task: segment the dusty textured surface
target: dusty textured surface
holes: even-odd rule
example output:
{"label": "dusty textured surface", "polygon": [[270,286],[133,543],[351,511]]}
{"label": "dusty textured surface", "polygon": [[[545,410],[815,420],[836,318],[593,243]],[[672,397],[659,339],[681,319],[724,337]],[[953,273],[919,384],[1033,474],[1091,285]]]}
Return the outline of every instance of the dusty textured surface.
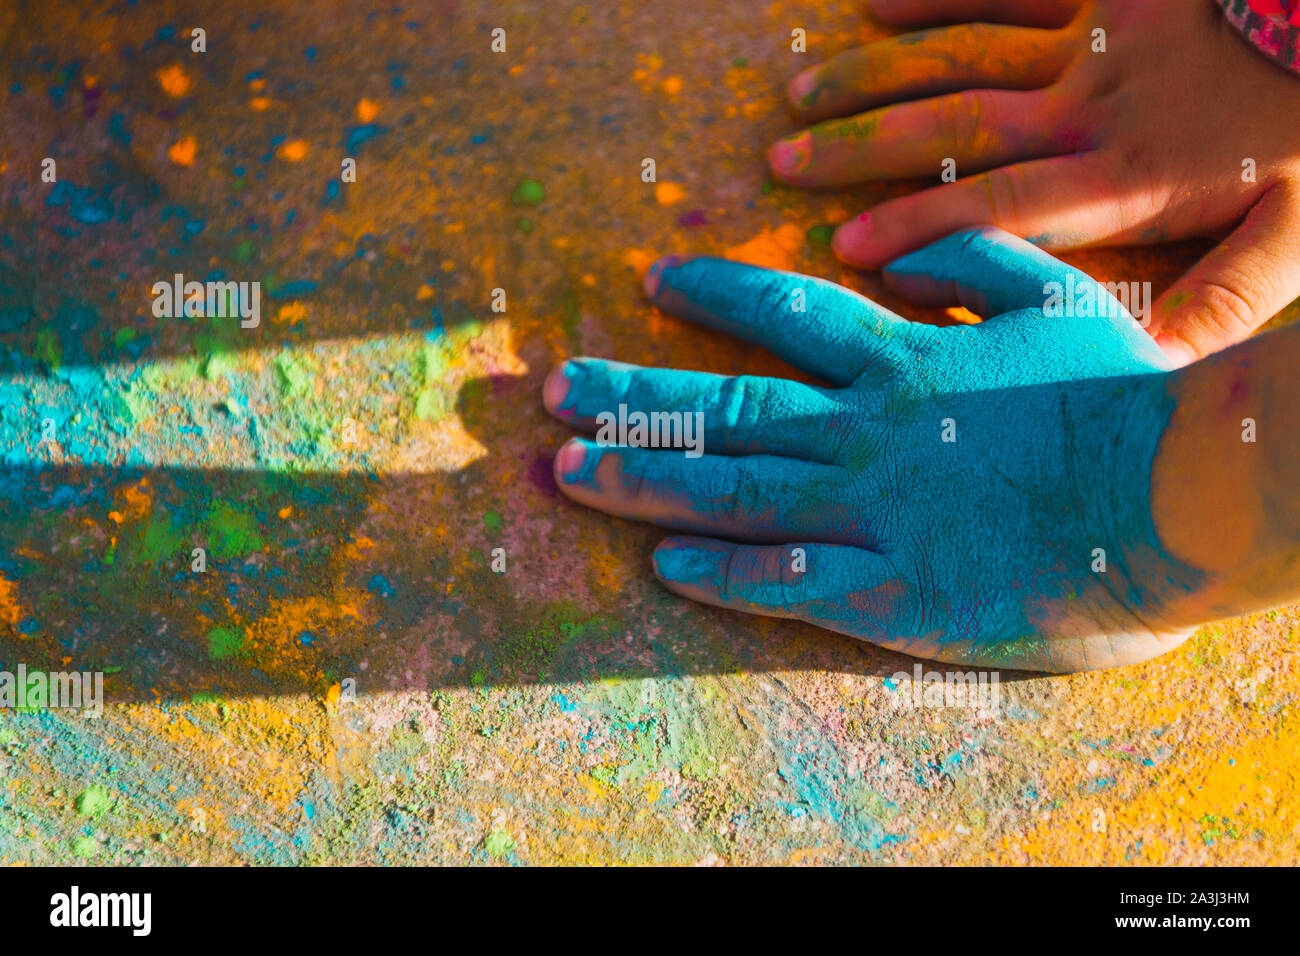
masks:
{"label": "dusty textured surface", "polygon": [[[1204,629],[1178,652],[1144,666],[1067,678],[1005,678],[996,714],[957,707],[910,709],[890,677],[913,661],[810,628],[689,606],[656,586],[648,565],[657,532],[580,510],[555,496],[548,460],[567,432],[542,413],[538,389],[552,361],[575,352],[723,372],[789,372],[762,353],[654,313],[639,297],[639,272],[663,252],[718,252],[876,288],[835,264],[821,230],[891,191],[884,186],[809,195],[767,185],[761,147],[791,126],[777,97],[783,79],[812,59],[872,35],[854,4],[378,4],[357,3],[23,4],[3,16],[0,176],[0,667],[107,668],[108,709],[99,722],[62,712],[0,712],[0,862],[190,863],[453,862],[1293,862],[1297,859],[1297,607]],[[242,331],[232,319],[155,319],[150,286],[175,274],[262,281],[262,326]],[[1185,247],[1074,258],[1103,277],[1168,282],[1198,251]],[[809,29],[809,57],[789,52],[792,27]],[[39,181],[43,157],[57,158],[58,184]],[[642,158],[657,160],[658,186],[640,182]],[[193,26],[207,29],[207,53],[189,51]],[[338,183],[345,156],[357,158],[357,182]],[[507,29],[507,53],[490,53],[491,29]],[[207,572],[191,572],[193,547],[208,551]],[[496,287],[508,292],[504,315],[489,308]],[[488,567],[496,547],[508,556],[504,575]]]}

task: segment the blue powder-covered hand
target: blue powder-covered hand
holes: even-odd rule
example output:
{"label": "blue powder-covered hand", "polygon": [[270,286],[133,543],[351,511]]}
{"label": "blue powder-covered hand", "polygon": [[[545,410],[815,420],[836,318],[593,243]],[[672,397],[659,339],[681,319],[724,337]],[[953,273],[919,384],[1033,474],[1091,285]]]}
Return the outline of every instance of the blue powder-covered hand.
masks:
{"label": "blue powder-covered hand", "polygon": [[834,283],[713,258],[660,261],[646,277],[647,293],[660,308],[765,346],[831,386],[818,387],[781,379],[644,368],[592,358],[573,359],[556,368],[544,387],[550,411],[585,432],[633,413],[702,413],[702,448],[616,447],[575,438],[556,457],[556,480],[568,497],[605,511],[687,533],[664,540],[653,554],[656,573],[670,589],[699,601],[749,612],[795,618],[918,656],[968,664],[1059,671],[1110,666],[1148,658],[1175,646],[1190,630],[1164,612],[1198,587],[1201,573],[1163,552],[1150,512],[1152,462],[1174,406],[1167,358],[1119,303],[1087,276],[1001,230],[986,228],[958,233],[891,263],[884,275],[903,296],[925,305],[962,305],[987,318],[982,324],[943,328],[913,323]]}

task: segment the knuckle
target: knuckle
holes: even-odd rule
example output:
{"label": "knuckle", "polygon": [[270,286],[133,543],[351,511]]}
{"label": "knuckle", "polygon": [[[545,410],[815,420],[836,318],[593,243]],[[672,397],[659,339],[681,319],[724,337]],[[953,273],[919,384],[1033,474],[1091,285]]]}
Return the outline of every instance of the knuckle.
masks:
{"label": "knuckle", "polygon": [[1106,207],[1112,210],[1109,232],[1118,233],[1136,224],[1147,222],[1155,215],[1177,204],[1175,178],[1162,174],[1156,167],[1156,160],[1148,144],[1135,141],[1124,141],[1115,145],[1108,159],[1100,162],[1100,187],[1116,199]]}
{"label": "knuckle", "polygon": [[741,548],[733,548],[727,555],[726,565],[719,579],[718,597],[723,604],[733,602],[742,591],[743,583],[743,571],[741,567],[742,562],[738,558]]}
{"label": "knuckle", "polygon": [[726,378],[720,386],[718,400],[722,420],[727,427],[736,427],[740,428],[757,426],[761,423],[764,398],[767,390],[764,381],[758,377],[742,375]]}
{"label": "knuckle", "polygon": [[818,572],[817,547],[813,545],[797,545],[805,551],[806,570],[795,571],[792,564],[792,549],[788,548],[775,553],[780,556],[779,567],[774,569],[774,578],[780,582],[780,592],[783,606],[791,610],[809,602],[814,591]]}
{"label": "knuckle", "polygon": [[757,286],[755,300],[756,314],[760,317],[768,317],[779,321],[783,309],[789,310],[789,299],[790,291],[793,287],[785,276],[778,274],[769,274],[763,276]]}
{"label": "knuckle", "polygon": [[1238,275],[1228,275],[1212,280],[1198,281],[1193,288],[1194,297],[1202,306],[1207,320],[1223,331],[1235,331],[1254,328],[1259,323],[1258,304],[1263,298],[1256,283]]}
{"label": "knuckle", "polygon": [[780,568],[776,566],[775,549],[745,546],[733,547],[728,555],[725,568],[720,576],[720,596],[725,602],[740,603],[750,603],[755,597],[755,592],[767,595],[762,599],[765,603],[771,601],[771,585],[779,583]]}
{"label": "knuckle", "polygon": [[[996,144],[999,132],[1017,128],[1022,125],[1020,111],[1012,112],[1012,103],[1021,103],[1028,95],[1003,90],[985,89],[975,89],[959,95],[953,99],[949,130],[957,137],[954,141],[978,156]],[[1025,109],[1029,109],[1029,103],[1025,101]]]}
{"label": "knuckle", "polygon": [[976,179],[976,186],[984,191],[987,205],[992,223],[1012,232],[1026,198],[1023,173],[1013,168],[1005,168],[982,174]]}
{"label": "knuckle", "polygon": [[593,367],[585,371],[590,383],[586,386],[593,395],[605,395],[613,406],[624,403],[632,407],[637,405],[648,390],[648,381],[642,369],[618,369],[610,367],[604,363],[590,363]]}
{"label": "knuckle", "polygon": [[756,571],[757,578],[769,584],[769,591],[777,606],[787,609],[791,604],[791,578],[800,576],[793,575],[790,569],[790,557],[791,549],[782,547],[760,548]]}
{"label": "knuckle", "polygon": [[760,467],[742,463],[737,465],[732,476],[732,485],[727,496],[728,500],[724,511],[729,522],[752,522],[754,516],[758,515],[763,507],[765,482]]}
{"label": "knuckle", "polygon": [[992,103],[986,90],[974,90],[940,100],[936,107],[939,111],[939,121],[949,143],[954,146],[959,144],[976,152],[987,133],[987,125],[992,119],[991,111]]}
{"label": "knuckle", "polygon": [[647,472],[651,461],[651,456],[636,449],[610,450],[619,456],[619,461],[623,486],[628,499],[632,501],[641,501],[649,496],[650,485]]}
{"label": "knuckle", "polygon": [[861,446],[862,419],[870,415],[866,396],[874,394],[873,390],[862,395],[855,392],[833,396],[829,399],[830,405],[825,428],[820,430],[818,446],[826,463],[833,464],[851,462],[856,459],[855,450]]}

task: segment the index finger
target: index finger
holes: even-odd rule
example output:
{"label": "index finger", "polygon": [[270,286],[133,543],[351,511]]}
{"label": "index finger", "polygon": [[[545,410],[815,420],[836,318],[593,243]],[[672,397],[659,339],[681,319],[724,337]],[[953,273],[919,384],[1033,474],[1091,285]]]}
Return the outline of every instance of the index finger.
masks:
{"label": "index finger", "polygon": [[645,291],[653,303],[667,312],[763,346],[787,362],[841,388],[856,380],[880,351],[883,341],[903,332],[908,322],[855,292],[831,282],[805,275],[772,270],[714,257],[692,258],[667,257],[658,261],[646,274]]}

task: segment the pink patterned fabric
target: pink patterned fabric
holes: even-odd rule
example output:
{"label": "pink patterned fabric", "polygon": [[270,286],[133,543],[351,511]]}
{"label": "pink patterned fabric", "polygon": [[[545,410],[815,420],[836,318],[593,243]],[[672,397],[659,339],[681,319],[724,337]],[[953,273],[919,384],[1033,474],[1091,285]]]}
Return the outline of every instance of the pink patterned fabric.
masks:
{"label": "pink patterned fabric", "polygon": [[1260,51],[1290,71],[1300,74],[1300,0],[1217,0],[1230,23],[1237,29]]}

